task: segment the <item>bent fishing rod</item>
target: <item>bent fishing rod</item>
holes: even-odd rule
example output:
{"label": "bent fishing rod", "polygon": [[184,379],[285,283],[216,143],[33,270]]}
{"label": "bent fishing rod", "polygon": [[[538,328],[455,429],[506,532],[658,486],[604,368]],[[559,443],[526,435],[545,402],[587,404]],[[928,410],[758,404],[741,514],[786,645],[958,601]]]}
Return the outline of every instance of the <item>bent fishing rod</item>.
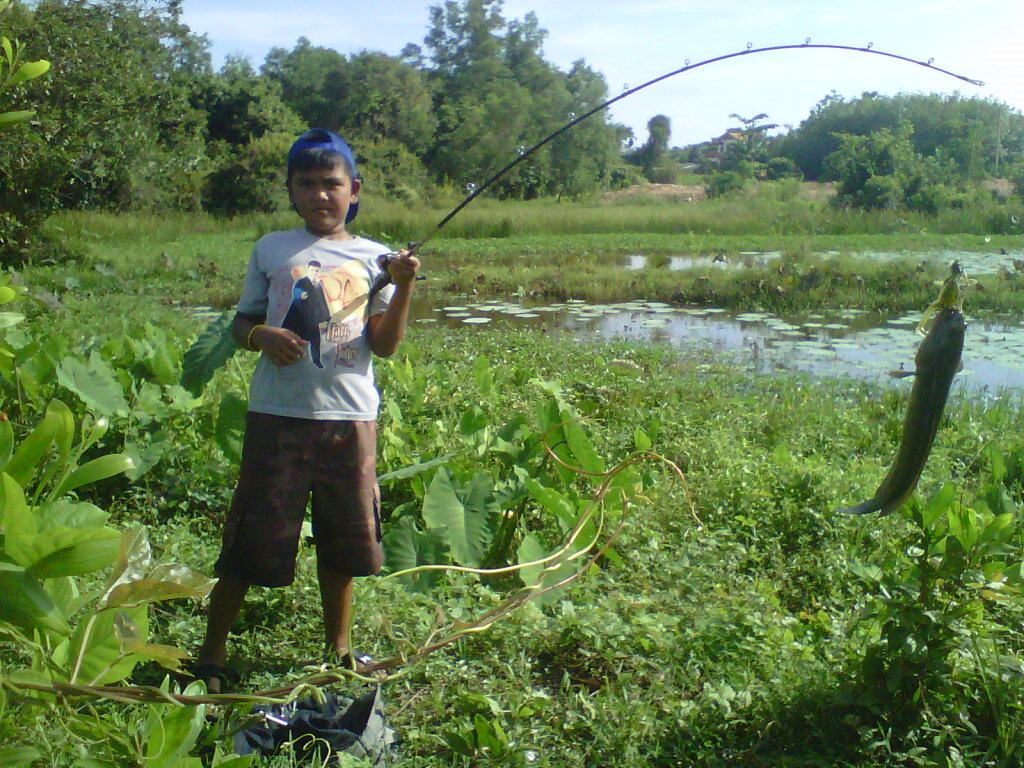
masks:
{"label": "bent fishing rod", "polygon": [[[920,60],[895,53],[873,49],[873,42],[861,47],[848,45],[811,43],[811,39],[807,37],[803,43],[768,46],[756,48],[749,41],[744,49],[692,63],[687,58],[683,66],[649,80],[633,88],[629,88],[578,116],[570,112],[571,120],[521,152],[512,160],[494,173],[480,185],[468,184],[469,194],[449,212],[420,240],[408,243],[407,251],[412,254],[428,241],[434,238],[449,221],[518,165],[556,138],[611,105],[655,84],[694,69],[734,58],[774,51],[820,49],[840,50],[885,57],[923,67],[979,87],[983,86],[985,82],[933,65],[934,59]],[[392,280],[386,266],[399,255],[396,251],[378,256],[378,261],[381,271],[370,290],[367,304]]]}

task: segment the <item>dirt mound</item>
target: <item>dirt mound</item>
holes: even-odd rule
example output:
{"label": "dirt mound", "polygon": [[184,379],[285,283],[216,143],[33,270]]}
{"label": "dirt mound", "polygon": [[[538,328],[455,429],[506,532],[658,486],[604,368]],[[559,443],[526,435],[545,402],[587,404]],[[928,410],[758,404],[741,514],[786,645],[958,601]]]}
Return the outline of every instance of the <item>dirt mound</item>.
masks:
{"label": "dirt mound", "polygon": [[650,184],[634,185],[624,189],[606,193],[602,198],[602,202],[610,202],[633,198],[650,198],[674,200],[678,202],[694,202],[705,199],[704,185],[659,184],[650,182]]}

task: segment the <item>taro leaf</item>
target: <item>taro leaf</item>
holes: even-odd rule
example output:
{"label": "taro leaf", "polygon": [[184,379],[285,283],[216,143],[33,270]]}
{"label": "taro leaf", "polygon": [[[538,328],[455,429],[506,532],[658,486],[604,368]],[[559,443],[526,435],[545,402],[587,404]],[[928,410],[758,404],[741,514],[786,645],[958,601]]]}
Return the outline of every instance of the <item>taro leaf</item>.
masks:
{"label": "taro leaf", "polygon": [[169,342],[165,333],[159,328],[148,323],[145,327],[147,338],[152,347],[152,354],[147,360],[147,365],[153,373],[157,381],[161,384],[170,386],[178,382],[178,366],[179,362],[176,349]]}
{"label": "taro leaf", "polygon": [[126,416],[130,408],[124,396],[124,391],[109,363],[97,352],[93,351],[88,362],[72,356],[64,358],[57,367],[56,372],[58,383],[77,395],[91,410],[103,416]]}
{"label": "taro leaf", "polygon": [[7,768],[29,768],[35,761],[42,760],[43,755],[37,748],[26,746],[10,746],[6,747],[0,747],[0,766]]}
{"label": "taro leaf", "polygon": [[215,439],[222,452],[228,460],[236,464],[241,461],[243,440],[245,431],[247,404],[246,400],[234,393],[227,393],[221,399],[217,415],[215,434]]}
{"label": "taro leaf", "polygon": [[[487,508],[486,502],[490,489],[490,477],[481,472],[471,482],[471,488],[474,492],[473,505],[466,506],[456,493],[447,470],[442,467],[435,475],[426,492],[423,504],[423,519],[429,529],[437,533],[448,546],[455,561],[462,565],[477,566],[485,553],[493,536],[493,511]],[[481,500],[478,487],[481,474],[488,485]]]}
{"label": "taro leaf", "polygon": [[[540,583],[543,588],[559,582],[573,574],[582,564],[580,560],[559,563],[553,570],[545,572],[545,569],[555,565],[555,560],[544,564],[531,565],[520,569],[518,573],[526,586],[533,586]],[[550,554],[533,533],[529,533],[523,539],[518,550],[518,563],[522,565],[528,563],[533,563],[546,557]],[[550,604],[563,589],[554,589],[540,597],[541,604]]]}
{"label": "taro leaf", "polygon": [[101,481],[122,473],[128,472],[134,468],[134,464],[131,458],[124,454],[110,454],[94,459],[79,467],[66,478],[54,493],[54,497],[59,497],[82,486]]}
{"label": "taro leaf", "polygon": [[[67,662],[70,673],[77,667],[76,682],[87,684],[107,684],[117,682],[128,677],[140,659],[132,655],[124,656],[114,629],[114,622],[119,611],[103,610],[79,622],[69,644]],[[148,610],[145,605],[125,611],[128,617],[136,626],[141,636],[145,637],[148,632]]]}
{"label": "taro leaf", "polygon": [[161,430],[149,437],[148,444],[137,442],[127,442],[123,453],[131,458],[133,465],[133,469],[126,472],[126,477],[134,482],[159,463],[171,443],[170,436],[166,430]]}
{"label": "taro leaf", "polygon": [[383,484],[412,477],[447,462],[454,454],[445,454],[443,456],[424,462],[409,466],[378,476],[377,480],[378,484]]}
{"label": "taro leaf", "polygon": [[117,556],[120,536],[117,531],[107,528],[55,528],[21,541],[14,552],[9,552],[16,561],[25,566],[30,574],[40,579],[64,576],[76,576],[106,569],[114,562]]}
{"label": "taro leaf", "polygon": [[158,564],[143,578],[120,583],[108,591],[102,600],[103,607],[133,606],[153,602],[185,597],[205,597],[213,587],[214,581],[179,564]]}
{"label": "taro leaf", "polygon": [[231,358],[237,348],[231,335],[232,313],[224,313],[210,324],[199,336],[184,356],[181,380],[181,385],[195,396],[198,397],[215,372]]}
{"label": "taro leaf", "polygon": [[570,530],[574,527],[578,519],[578,513],[575,504],[563,494],[554,489],[546,487],[532,477],[526,477],[524,482],[531,498],[554,516],[563,532]]}
{"label": "taro leaf", "polygon": [[7,562],[0,561],[0,619],[30,633],[35,629],[48,630],[61,635],[68,635],[71,631],[65,618],[45,590],[39,580],[27,573],[24,568]]}
{"label": "taro leaf", "polygon": [[494,384],[494,380],[489,361],[486,356],[480,355],[476,360],[474,364],[474,379],[481,396],[486,397],[493,391]]}
{"label": "taro leaf", "polygon": [[0,470],[5,468],[13,455],[14,445],[14,439],[13,430],[9,421],[5,417],[0,422]]}
{"label": "taro leaf", "polygon": [[62,463],[67,458],[74,435],[74,419],[68,407],[61,400],[53,400],[48,404],[42,419],[14,452],[4,470],[23,488],[33,476],[37,464],[47,451],[51,443],[57,441],[59,458]]}
{"label": "taro leaf", "polygon": [[121,644],[122,652],[133,654],[146,659],[154,661],[170,671],[179,671],[181,667],[181,661],[190,658],[189,654],[178,648],[171,646],[146,643],[137,626],[124,611],[118,611],[114,620],[114,631]]}
{"label": "taro leaf", "polygon": [[[443,564],[449,561],[447,547],[435,531],[420,531],[411,518],[405,517],[390,526],[384,538],[385,559],[388,571],[393,573],[422,565]],[[441,578],[442,571],[428,571],[399,578],[409,588],[427,591]]]}
{"label": "taro leaf", "polygon": [[591,474],[587,476],[590,481],[595,483],[601,480],[593,474],[603,474],[606,470],[603,459],[598,455],[575,413],[568,411],[563,411],[565,423],[563,428],[570,448],[576,460],[575,465],[586,472]]}

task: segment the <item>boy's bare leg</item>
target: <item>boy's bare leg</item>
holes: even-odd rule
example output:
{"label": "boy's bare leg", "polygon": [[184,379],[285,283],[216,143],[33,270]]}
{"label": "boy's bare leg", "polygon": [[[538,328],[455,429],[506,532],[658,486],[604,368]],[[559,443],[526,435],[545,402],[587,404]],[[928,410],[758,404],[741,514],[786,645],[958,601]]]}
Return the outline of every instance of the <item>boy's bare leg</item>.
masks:
{"label": "boy's bare leg", "polygon": [[[197,664],[208,664],[222,667],[226,659],[226,643],[228,634],[238,615],[249,587],[249,583],[230,576],[223,576],[217,581],[210,594],[210,601],[207,616],[207,630],[205,639],[197,655]],[[215,684],[210,680],[211,693],[220,692],[212,690]],[[215,687],[219,687],[219,680]]]}
{"label": "boy's bare leg", "polygon": [[352,623],[353,593],[353,577],[338,573],[325,566],[318,560],[317,571],[323,609],[326,647],[343,657],[350,652],[349,641]]}

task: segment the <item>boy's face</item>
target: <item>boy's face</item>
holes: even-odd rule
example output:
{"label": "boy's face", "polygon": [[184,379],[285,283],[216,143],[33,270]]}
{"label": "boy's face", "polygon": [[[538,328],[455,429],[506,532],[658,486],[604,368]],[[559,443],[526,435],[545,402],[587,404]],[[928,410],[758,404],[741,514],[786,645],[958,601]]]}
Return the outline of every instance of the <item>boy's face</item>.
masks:
{"label": "boy's face", "polygon": [[351,202],[358,202],[359,180],[351,180],[340,162],[332,168],[294,171],[288,186],[289,196],[310,233],[322,237],[346,236],[345,219]]}

